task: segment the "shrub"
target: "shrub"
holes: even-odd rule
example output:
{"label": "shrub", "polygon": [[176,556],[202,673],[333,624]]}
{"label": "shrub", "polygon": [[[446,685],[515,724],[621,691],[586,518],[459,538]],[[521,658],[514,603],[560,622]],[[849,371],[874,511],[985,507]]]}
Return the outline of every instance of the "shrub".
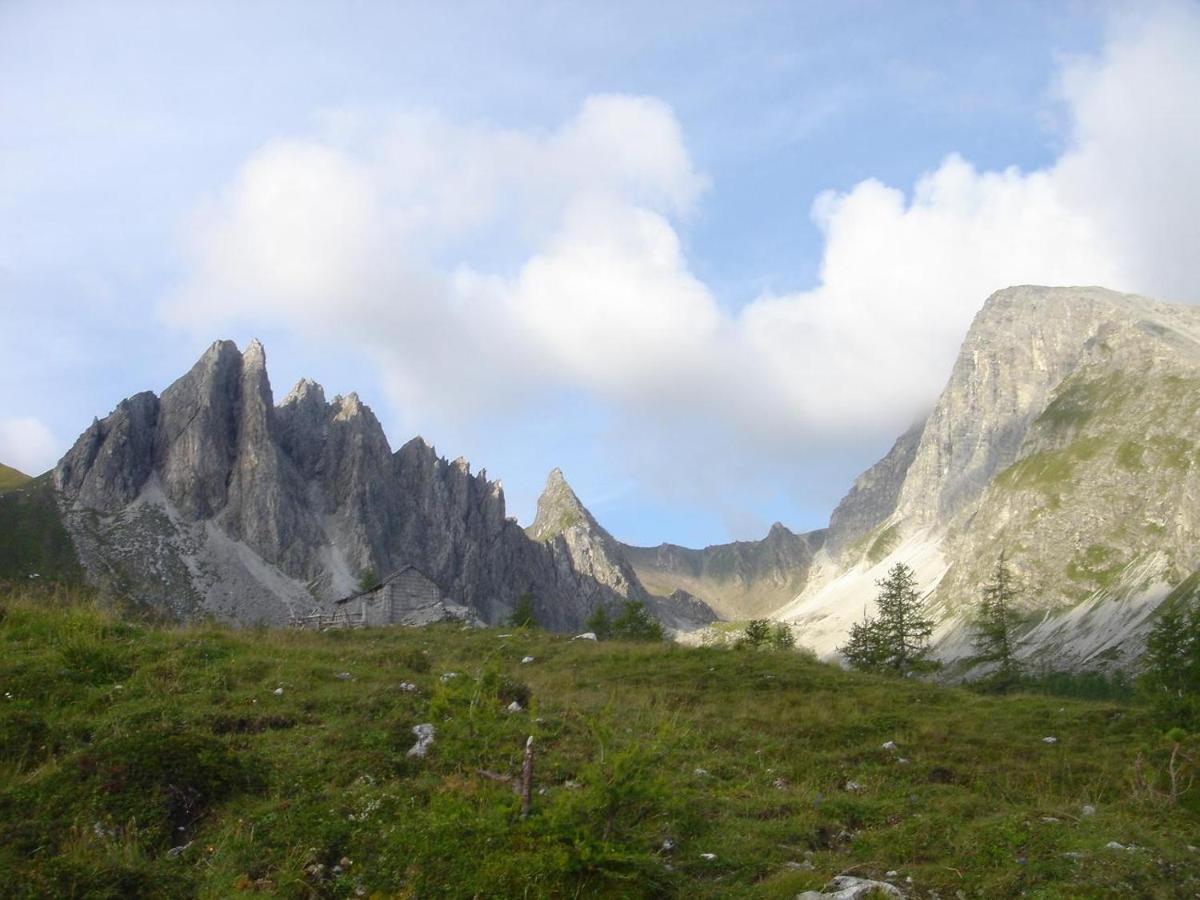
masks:
{"label": "shrub", "polygon": [[509,626],[521,628],[533,628],[538,626],[534,608],[534,598],[530,592],[524,592],[518,598],[509,619]]}
{"label": "shrub", "polygon": [[620,614],[612,620],[611,635],[613,639],[636,641],[664,641],[664,632],[662,626],[650,613],[642,601],[626,600],[623,605]]}

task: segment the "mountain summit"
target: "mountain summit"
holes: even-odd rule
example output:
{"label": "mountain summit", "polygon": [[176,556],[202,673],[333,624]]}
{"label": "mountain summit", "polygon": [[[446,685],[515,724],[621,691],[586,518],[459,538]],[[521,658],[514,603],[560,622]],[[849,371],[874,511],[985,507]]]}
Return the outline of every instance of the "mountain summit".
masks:
{"label": "mountain summit", "polygon": [[936,650],[945,661],[970,655],[970,622],[987,576],[1002,550],[1024,588],[1026,654],[1034,665],[1092,667],[1131,665],[1159,606],[1176,589],[1189,592],[1200,556],[1200,310],[1102,289],[1019,286],[990,296],[970,327],[948,382],[929,417],[901,437],[886,457],[861,476],[831,518],[829,535],[803,591],[775,615],[798,625],[801,639],[822,652],[831,653],[876,594],[875,583],[897,560],[914,566],[938,625]]}

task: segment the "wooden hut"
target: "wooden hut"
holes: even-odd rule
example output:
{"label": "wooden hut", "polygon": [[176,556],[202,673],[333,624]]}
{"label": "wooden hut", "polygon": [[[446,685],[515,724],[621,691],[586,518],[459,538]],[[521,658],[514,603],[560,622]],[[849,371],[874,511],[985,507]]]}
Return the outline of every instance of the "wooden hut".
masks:
{"label": "wooden hut", "polygon": [[414,622],[426,617],[439,618],[444,604],[439,587],[415,566],[407,565],[382,579],[376,586],[335,601],[332,627],[362,627]]}

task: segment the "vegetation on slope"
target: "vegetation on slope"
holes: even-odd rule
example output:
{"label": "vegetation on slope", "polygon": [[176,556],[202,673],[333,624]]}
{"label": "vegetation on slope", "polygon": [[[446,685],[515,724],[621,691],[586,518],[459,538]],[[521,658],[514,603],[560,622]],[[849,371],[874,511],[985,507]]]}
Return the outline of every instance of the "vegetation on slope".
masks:
{"label": "vegetation on slope", "polygon": [[[891,878],[912,897],[1192,896],[1200,887],[1200,854],[1187,846],[1200,824],[1195,791],[1172,804],[1159,793],[1170,746],[1138,707],[1029,696],[987,697],[913,681],[847,673],[794,653],[570,640],[534,630],[382,629],[329,633],[160,627],[120,621],[59,588],[57,595],[20,586],[0,596],[0,894],[6,896],[229,897],[252,892],[290,897],[587,896],[792,897],[841,873]],[[527,735],[536,749],[532,812],[526,820],[506,778],[519,775]],[[427,757],[406,755],[422,722],[436,727]]]}
{"label": "vegetation on slope", "polygon": [[82,581],[82,573],[73,543],[62,522],[55,499],[50,473],[46,473],[20,487],[0,493],[0,578],[13,580],[35,578],[46,580]]}
{"label": "vegetation on slope", "polygon": [[0,492],[4,492],[21,486],[30,481],[31,477],[15,469],[0,463]]}

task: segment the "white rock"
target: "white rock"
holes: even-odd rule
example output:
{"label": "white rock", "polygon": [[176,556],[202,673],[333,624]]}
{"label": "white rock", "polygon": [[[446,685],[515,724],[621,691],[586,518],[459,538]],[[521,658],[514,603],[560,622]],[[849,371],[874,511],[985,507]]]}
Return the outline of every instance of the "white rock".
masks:
{"label": "white rock", "polygon": [[1042,816],[1040,822],[1047,824],[1057,824],[1061,821],[1055,817],[1046,816]]}
{"label": "white rock", "polygon": [[448,672],[440,675],[440,680],[444,683],[459,677],[459,672]]}
{"label": "white rock", "polygon": [[904,898],[903,893],[895,886],[885,882],[845,875],[838,875],[821,891],[807,891],[798,895],[796,900],[860,900],[870,895],[894,898]]}
{"label": "white rock", "polygon": [[575,636],[571,639],[572,641],[579,640],[585,640],[596,641],[598,636],[593,632],[585,632]]}
{"label": "white rock", "polygon": [[1081,814],[1086,817],[1091,816],[1095,815],[1096,809],[1094,805],[1086,804],[1081,807]]}
{"label": "white rock", "polygon": [[278,696],[283,695],[284,691],[282,687],[277,687],[273,692],[274,695]]}
{"label": "white rock", "polygon": [[705,777],[709,775],[708,770],[701,768],[695,768],[694,771],[694,775],[698,777]]}
{"label": "white rock", "polygon": [[893,741],[889,740],[882,745],[880,749],[891,751],[897,750],[897,744]]}
{"label": "white rock", "polygon": [[700,855],[703,859],[711,861],[716,859],[716,855],[712,853],[701,853]]}
{"label": "white rock", "polygon": [[521,661],[522,664],[527,664],[533,662],[535,658],[532,656],[525,656]]}
{"label": "white rock", "polygon": [[906,758],[899,758],[895,761],[901,765],[908,765],[910,762],[910,760]]}
{"label": "white rock", "polygon": [[1059,741],[1055,736],[1047,736],[1042,739],[1042,743],[1049,744],[1055,744]]}
{"label": "white rock", "polygon": [[1122,850],[1128,849],[1125,846],[1116,841],[1111,841],[1105,845],[1105,849]]}
{"label": "white rock", "polygon": [[429,723],[423,723],[413,727],[412,732],[417,738],[416,744],[405,754],[410,757],[424,758],[427,754],[430,747],[434,741],[435,734],[435,730],[433,725]]}
{"label": "white rock", "polygon": [[417,692],[417,687],[415,684],[407,682],[401,682],[398,686],[399,690],[407,692]]}
{"label": "white rock", "polygon": [[893,878],[899,876],[899,872],[896,870],[890,870],[885,873],[885,877],[889,878]]}
{"label": "white rock", "polygon": [[514,700],[506,707],[507,712],[512,713],[517,713],[523,711],[523,707],[521,705],[518,701]]}
{"label": "white rock", "polygon": [[844,789],[848,792],[858,792],[862,790],[862,786],[858,783],[852,780],[845,782]]}

